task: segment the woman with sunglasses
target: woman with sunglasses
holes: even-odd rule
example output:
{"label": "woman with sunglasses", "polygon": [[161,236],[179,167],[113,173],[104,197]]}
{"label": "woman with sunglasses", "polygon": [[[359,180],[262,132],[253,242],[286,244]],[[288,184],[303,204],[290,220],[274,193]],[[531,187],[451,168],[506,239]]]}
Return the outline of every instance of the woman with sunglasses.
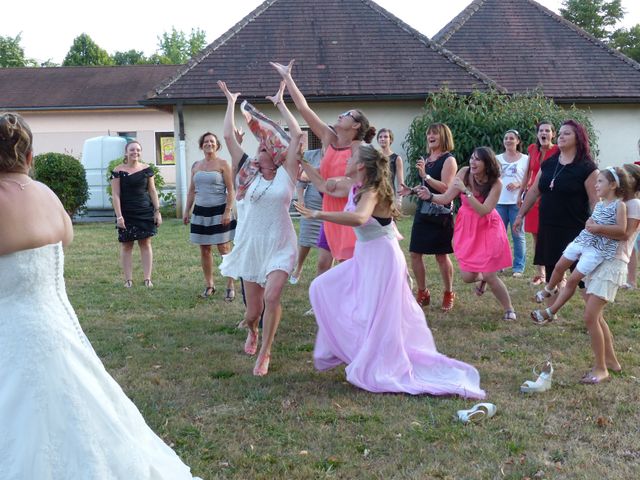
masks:
{"label": "woman with sunglasses", "polygon": [[[370,126],[368,119],[360,110],[354,109],[348,110],[338,116],[337,120],[333,125],[329,125],[320,119],[316,113],[310,108],[304,96],[297,86],[292,77],[293,60],[287,65],[271,62],[271,64],[281,76],[286,84],[288,91],[298,110],[313,132],[320,138],[325,149],[325,153],[320,164],[320,173],[324,179],[344,176],[347,168],[347,162],[351,155],[351,147],[354,142],[359,143],[363,141],[369,144],[375,135],[375,128]],[[324,230],[333,258],[340,261],[352,258],[356,239],[352,227],[330,223],[325,223]],[[343,211],[348,199],[324,195],[322,209],[330,212]]]}

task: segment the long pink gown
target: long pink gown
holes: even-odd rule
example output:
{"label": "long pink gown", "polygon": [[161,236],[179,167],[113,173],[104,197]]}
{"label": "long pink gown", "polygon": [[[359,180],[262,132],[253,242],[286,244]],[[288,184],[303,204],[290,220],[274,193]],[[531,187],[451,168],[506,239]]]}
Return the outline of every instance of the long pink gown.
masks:
{"label": "long pink gown", "polygon": [[453,240],[453,250],[461,270],[469,272],[495,272],[511,266],[512,262],[511,250],[504,225],[498,212],[494,209],[488,214],[481,217],[470,205],[466,196],[461,195],[462,203],[455,220]]}
{"label": "long pink gown", "polygon": [[[310,287],[310,299],[318,325],[314,354],[315,367],[319,370],[328,370],[345,362],[347,380],[358,387],[373,392],[403,392],[411,394],[456,395],[472,398],[485,398],[485,393],[480,387],[479,372],[472,366],[438,353],[423,312],[413,297],[408,282],[408,271],[404,255],[400,248],[394,223],[384,226],[371,217],[365,225],[354,228],[357,238],[354,256],[315,279]],[[355,210],[352,190],[345,211]]]}

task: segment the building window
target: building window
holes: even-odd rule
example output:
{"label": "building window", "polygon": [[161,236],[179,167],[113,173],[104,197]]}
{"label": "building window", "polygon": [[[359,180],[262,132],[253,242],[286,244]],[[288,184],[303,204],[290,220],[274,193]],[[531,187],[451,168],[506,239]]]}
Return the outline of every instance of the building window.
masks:
{"label": "building window", "polygon": [[137,137],[137,132],[133,131],[124,131],[122,132],[117,132],[117,135],[124,138],[128,141],[135,140]]}
{"label": "building window", "polygon": [[176,162],[174,132],[155,132],[156,142],[156,165],[175,165]]}

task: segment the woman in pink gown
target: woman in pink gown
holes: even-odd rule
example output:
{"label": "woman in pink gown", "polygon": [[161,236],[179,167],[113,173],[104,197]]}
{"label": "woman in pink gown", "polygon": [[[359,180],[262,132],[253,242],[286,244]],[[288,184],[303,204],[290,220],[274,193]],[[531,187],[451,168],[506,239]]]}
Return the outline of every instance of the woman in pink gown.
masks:
{"label": "woman in pink gown", "polygon": [[484,294],[487,284],[491,287],[492,292],[504,309],[503,320],[516,320],[516,315],[508,292],[504,284],[497,274],[499,270],[509,267],[512,263],[509,242],[500,216],[495,208],[501,193],[500,167],[493,151],[487,147],[479,147],[474,150],[469,162],[469,166],[461,169],[445,194],[434,194],[424,187],[416,187],[415,191],[422,200],[439,204],[450,204],[456,197],[461,196],[461,205],[455,220],[453,243],[453,249],[461,271],[462,280],[466,283],[477,283],[475,290],[476,295],[480,296]]}
{"label": "woman in pink gown", "polygon": [[[340,180],[331,195],[349,197],[344,212],[312,211],[298,205],[297,209],[303,216],[354,227],[357,239],[353,257],[315,279],[310,287],[310,299],[319,326],[314,351],[314,362],[317,369],[326,370],[345,363],[347,380],[358,387],[373,392],[402,392],[411,394],[456,395],[472,398],[484,398],[485,392],[481,389],[478,371],[472,366],[438,353],[423,312],[413,297],[408,281],[408,271],[404,255],[400,248],[393,219],[398,212],[394,204],[395,196],[389,180],[389,160],[373,147],[362,145],[355,153],[348,167],[348,174],[356,181]],[[320,191],[327,193],[324,182],[316,172],[309,177]]]}

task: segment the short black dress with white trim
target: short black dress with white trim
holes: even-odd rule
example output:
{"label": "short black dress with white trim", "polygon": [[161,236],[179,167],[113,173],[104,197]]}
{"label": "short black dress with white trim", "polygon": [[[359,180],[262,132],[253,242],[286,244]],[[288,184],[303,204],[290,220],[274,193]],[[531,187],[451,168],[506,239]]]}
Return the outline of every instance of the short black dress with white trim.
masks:
{"label": "short black dress with white trim", "polygon": [[116,171],[111,173],[111,178],[119,178],[120,182],[120,195],[121,213],[124,219],[125,225],[124,229],[116,227],[118,234],[118,238],[119,242],[129,242],[146,238],[156,235],[157,229],[154,219],[154,208],[148,192],[148,179],[154,176],[153,168],[149,167],[134,173],[129,173],[125,171]]}

